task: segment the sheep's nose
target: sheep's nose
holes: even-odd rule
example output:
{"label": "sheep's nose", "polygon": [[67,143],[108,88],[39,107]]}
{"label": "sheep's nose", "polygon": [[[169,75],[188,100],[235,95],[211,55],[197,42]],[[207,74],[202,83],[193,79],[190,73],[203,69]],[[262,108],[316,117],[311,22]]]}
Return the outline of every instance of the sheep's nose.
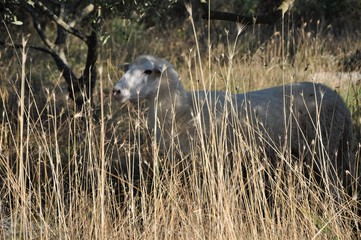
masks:
{"label": "sheep's nose", "polygon": [[120,89],[114,88],[113,89],[113,96],[115,96],[120,95],[121,91]]}
{"label": "sheep's nose", "polygon": [[120,102],[124,102],[126,101],[130,98],[130,94],[131,95],[129,90],[125,88],[124,88],[121,86],[116,85],[113,87],[112,94],[113,92],[113,97],[116,99],[122,101]]}

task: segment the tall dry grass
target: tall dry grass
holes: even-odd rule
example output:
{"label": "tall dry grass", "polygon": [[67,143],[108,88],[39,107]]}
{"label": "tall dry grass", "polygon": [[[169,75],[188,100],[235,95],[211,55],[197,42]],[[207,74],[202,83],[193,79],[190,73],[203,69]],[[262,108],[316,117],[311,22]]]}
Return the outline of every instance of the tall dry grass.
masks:
{"label": "tall dry grass", "polygon": [[[49,78],[56,83],[53,88],[44,88],[45,99],[38,100],[32,86],[27,86],[31,80],[27,72],[34,71],[27,63],[29,53],[23,49],[17,61],[20,88],[14,85],[13,90],[19,106],[8,108],[13,103],[6,88],[2,89],[2,113],[0,133],[0,198],[0,237],[7,239],[234,239],[355,239],[355,225],[361,221],[355,211],[356,203],[354,198],[347,198],[338,204],[327,189],[322,189],[303,173],[303,165],[288,155],[286,149],[276,149],[278,164],[272,164],[265,153],[264,145],[256,143],[255,131],[258,127],[248,124],[249,143],[235,133],[233,144],[229,146],[225,140],[226,131],[231,121],[236,132],[246,131],[233,119],[223,119],[219,125],[214,125],[215,130],[205,141],[200,120],[198,135],[200,142],[187,157],[175,154],[178,147],[176,140],[169,154],[162,154],[146,129],[145,111],[141,103],[137,106],[122,106],[111,99],[109,92],[115,80],[115,64],[109,60],[101,62],[99,68],[98,108],[94,110],[89,106],[81,113],[75,112],[72,103],[63,97],[61,88],[62,78],[54,73]],[[207,52],[202,52],[201,41],[195,46],[181,46],[190,50],[183,50],[183,62],[175,61],[188,89],[220,89],[231,92],[249,90],[307,78],[306,66],[314,69],[335,70],[336,65],[323,58],[328,55],[321,50],[328,48],[329,41],[319,34],[317,38],[303,36],[301,28],[294,68],[289,63],[282,38],[284,33],[275,32],[252,56],[241,51],[243,28],[238,28],[234,37],[228,35],[229,44],[208,47]],[[360,97],[355,90],[355,96],[342,91],[352,109]],[[359,165],[361,147],[358,139],[355,150],[356,161]],[[193,37],[197,39],[199,31],[191,18]],[[149,44],[143,47],[139,46],[134,52],[149,51]],[[164,46],[158,54],[168,50]],[[170,59],[178,60],[171,54]],[[229,157],[231,151],[233,155],[231,161]]]}

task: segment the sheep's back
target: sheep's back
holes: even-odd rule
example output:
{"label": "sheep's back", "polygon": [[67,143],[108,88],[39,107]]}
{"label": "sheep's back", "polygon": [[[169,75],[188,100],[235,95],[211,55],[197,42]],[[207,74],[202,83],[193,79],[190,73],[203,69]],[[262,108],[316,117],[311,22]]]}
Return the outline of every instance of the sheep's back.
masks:
{"label": "sheep's back", "polygon": [[[229,128],[236,126],[241,126],[244,135],[250,135],[248,131],[254,131],[254,133],[271,145],[271,148],[283,146],[286,140],[287,140],[296,153],[299,149],[308,148],[316,141],[322,143],[323,147],[331,156],[339,149],[342,142],[347,142],[352,146],[352,129],[350,113],[343,100],[336,92],[321,84],[308,82],[297,83],[234,95],[219,91],[204,91],[190,92],[190,99],[192,99],[192,110],[194,118],[202,125],[203,131],[207,134],[214,130],[214,125],[223,124],[225,116],[229,124]],[[237,114],[239,123],[235,123],[233,114]],[[234,139],[233,135],[228,138]],[[229,132],[234,132],[233,129]]]}
{"label": "sheep's back", "polygon": [[291,148],[296,152],[317,142],[324,148],[331,158],[335,155],[338,150],[343,151],[347,151],[339,146],[347,142],[352,146],[352,129],[350,113],[343,100],[336,92],[321,84],[306,82],[292,84],[255,91],[244,94],[235,95],[234,98],[239,108],[240,119],[255,119],[252,123],[256,121],[261,122],[262,129],[257,128],[259,131],[268,132],[261,137],[268,136],[271,142],[278,146],[284,146],[285,141],[290,142]]}

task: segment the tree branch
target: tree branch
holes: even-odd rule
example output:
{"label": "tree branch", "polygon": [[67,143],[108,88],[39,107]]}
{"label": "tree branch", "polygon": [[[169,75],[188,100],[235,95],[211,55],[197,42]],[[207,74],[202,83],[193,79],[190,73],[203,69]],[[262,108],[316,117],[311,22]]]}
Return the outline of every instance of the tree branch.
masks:
{"label": "tree branch", "polygon": [[[52,51],[47,48],[41,47],[40,46],[26,45],[25,48],[27,48],[37,50],[47,54],[52,54]],[[4,41],[0,41],[0,45],[3,46],[12,47],[10,48],[21,49],[25,47],[21,44],[14,44],[16,43],[12,44],[7,43]]]}
{"label": "tree branch", "polygon": [[46,46],[50,49],[54,49],[54,44],[50,42],[50,41],[46,36],[43,28],[39,20],[38,16],[32,8],[26,5],[26,9],[31,15],[33,19],[33,24],[35,29],[42,40]]}
{"label": "tree branch", "polygon": [[77,83],[77,77],[69,66],[65,58],[64,60],[59,54],[52,52],[52,54],[51,54],[57,66],[59,71],[63,73],[62,74],[65,80],[68,85],[69,96],[72,100],[76,100],[74,98],[74,93],[80,92],[79,91],[80,89],[78,84],[74,84],[76,81]]}
{"label": "tree branch", "polygon": [[[42,47],[38,46],[26,45],[25,48],[37,50],[47,54],[50,54],[55,62],[56,65],[58,69],[62,74],[67,84],[68,84],[69,96],[73,101],[74,99],[74,94],[72,93],[76,93],[80,91],[80,88],[79,84],[73,84],[78,81],[76,76],[68,64],[65,58],[60,54],[47,48]],[[20,44],[9,44],[4,41],[0,41],[0,45],[5,46],[12,47],[10,48],[20,49],[24,48],[24,45]]]}
{"label": "tree branch", "polygon": [[[51,55],[59,71],[60,71],[68,86],[69,97],[75,102],[79,110],[80,110],[89,99],[92,104],[92,96],[97,78],[96,63],[98,56],[98,38],[96,28],[93,28],[89,36],[74,27],[84,18],[93,12],[95,8],[93,4],[88,4],[78,12],[75,7],[70,14],[66,8],[65,10],[66,4],[62,1],[54,8],[60,10],[57,14],[53,10],[48,8],[41,0],[35,1],[32,6],[28,1],[23,0],[23,2],[25,9],[31,16],[33,20],[34,26],[40,38],[44,43],[44,47],[34,46],[29,45],[25,46],[18,44],[8,44],[4,41],[0,41],[0,45],[7,46],[14,48],[25,48],[34,49]],[[71,34],[79,38],[86,43],[88,49],[86,61],[83,73],[80,77],[76,76],[67,60],[66,53],[66,45],[68,34]],[[38,18],[42,14],[54,21],[57,27],[57,34],[54,43],[46,36],[45,27],[46,23],[42,24]],[[80,0],[75,3],[80,4]],[[67,23],[63,20],[65,19],[69,22]],[[68,20],[71,16],[72,20]]]}
{"label": "tree branch", "polygon": [[206,20],[222,20],[226,21],[239,22],[245,24],[273,24],[279,19],[283,17],[284,13],[288,11],[292,6],[294,0],[284,0],[276,11],[266,15],[259,15],[261,16],[254,17],[239,15],[232,13],[217,11],[209,10],[208,5],[207,3],[202,3],[202,6],[204,14],[203,14],[202,18]]}
{"label": "tree branch", "polygon": [[57,24],[62,27],[66,31],[73,35],[77,36],[80,39],[85,42],[87,41],[87,36],[79,30],[71,26],[62,19],[60,18],[43,4],[41,1],[36,1],[34,4],[45,14],[49,17]]}
{"label": "tree branch", "polygon": [[69,23],[70,26],[73,27],[77,25],[78,23],[92,12],[94,11],[94,5],[92,4],[88,4],[88,5],[84,7],[80,13],[81,14],[75,14],[75,16],[74,20]]}

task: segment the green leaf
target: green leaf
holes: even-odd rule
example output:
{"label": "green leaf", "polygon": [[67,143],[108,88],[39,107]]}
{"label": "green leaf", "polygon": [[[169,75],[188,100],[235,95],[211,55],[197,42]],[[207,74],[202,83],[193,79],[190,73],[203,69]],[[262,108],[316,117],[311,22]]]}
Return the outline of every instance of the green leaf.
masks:
{"label": "green leaf", "polygon": [[32,0],[28,0],[27,3],[32,6],[34,7],[34,3],[35,4]]}
{"label": "green leaf", "polygon": [[11,23],[15,25],[21,25],[24,23],[21,21],[17,20],[17,18],[14,14],[13,19],[13,21]]}
{"label": "green leaf", "polygon": [[11,22],[11,24],[18,25],[23,25],[23,22],[18,20]]}

